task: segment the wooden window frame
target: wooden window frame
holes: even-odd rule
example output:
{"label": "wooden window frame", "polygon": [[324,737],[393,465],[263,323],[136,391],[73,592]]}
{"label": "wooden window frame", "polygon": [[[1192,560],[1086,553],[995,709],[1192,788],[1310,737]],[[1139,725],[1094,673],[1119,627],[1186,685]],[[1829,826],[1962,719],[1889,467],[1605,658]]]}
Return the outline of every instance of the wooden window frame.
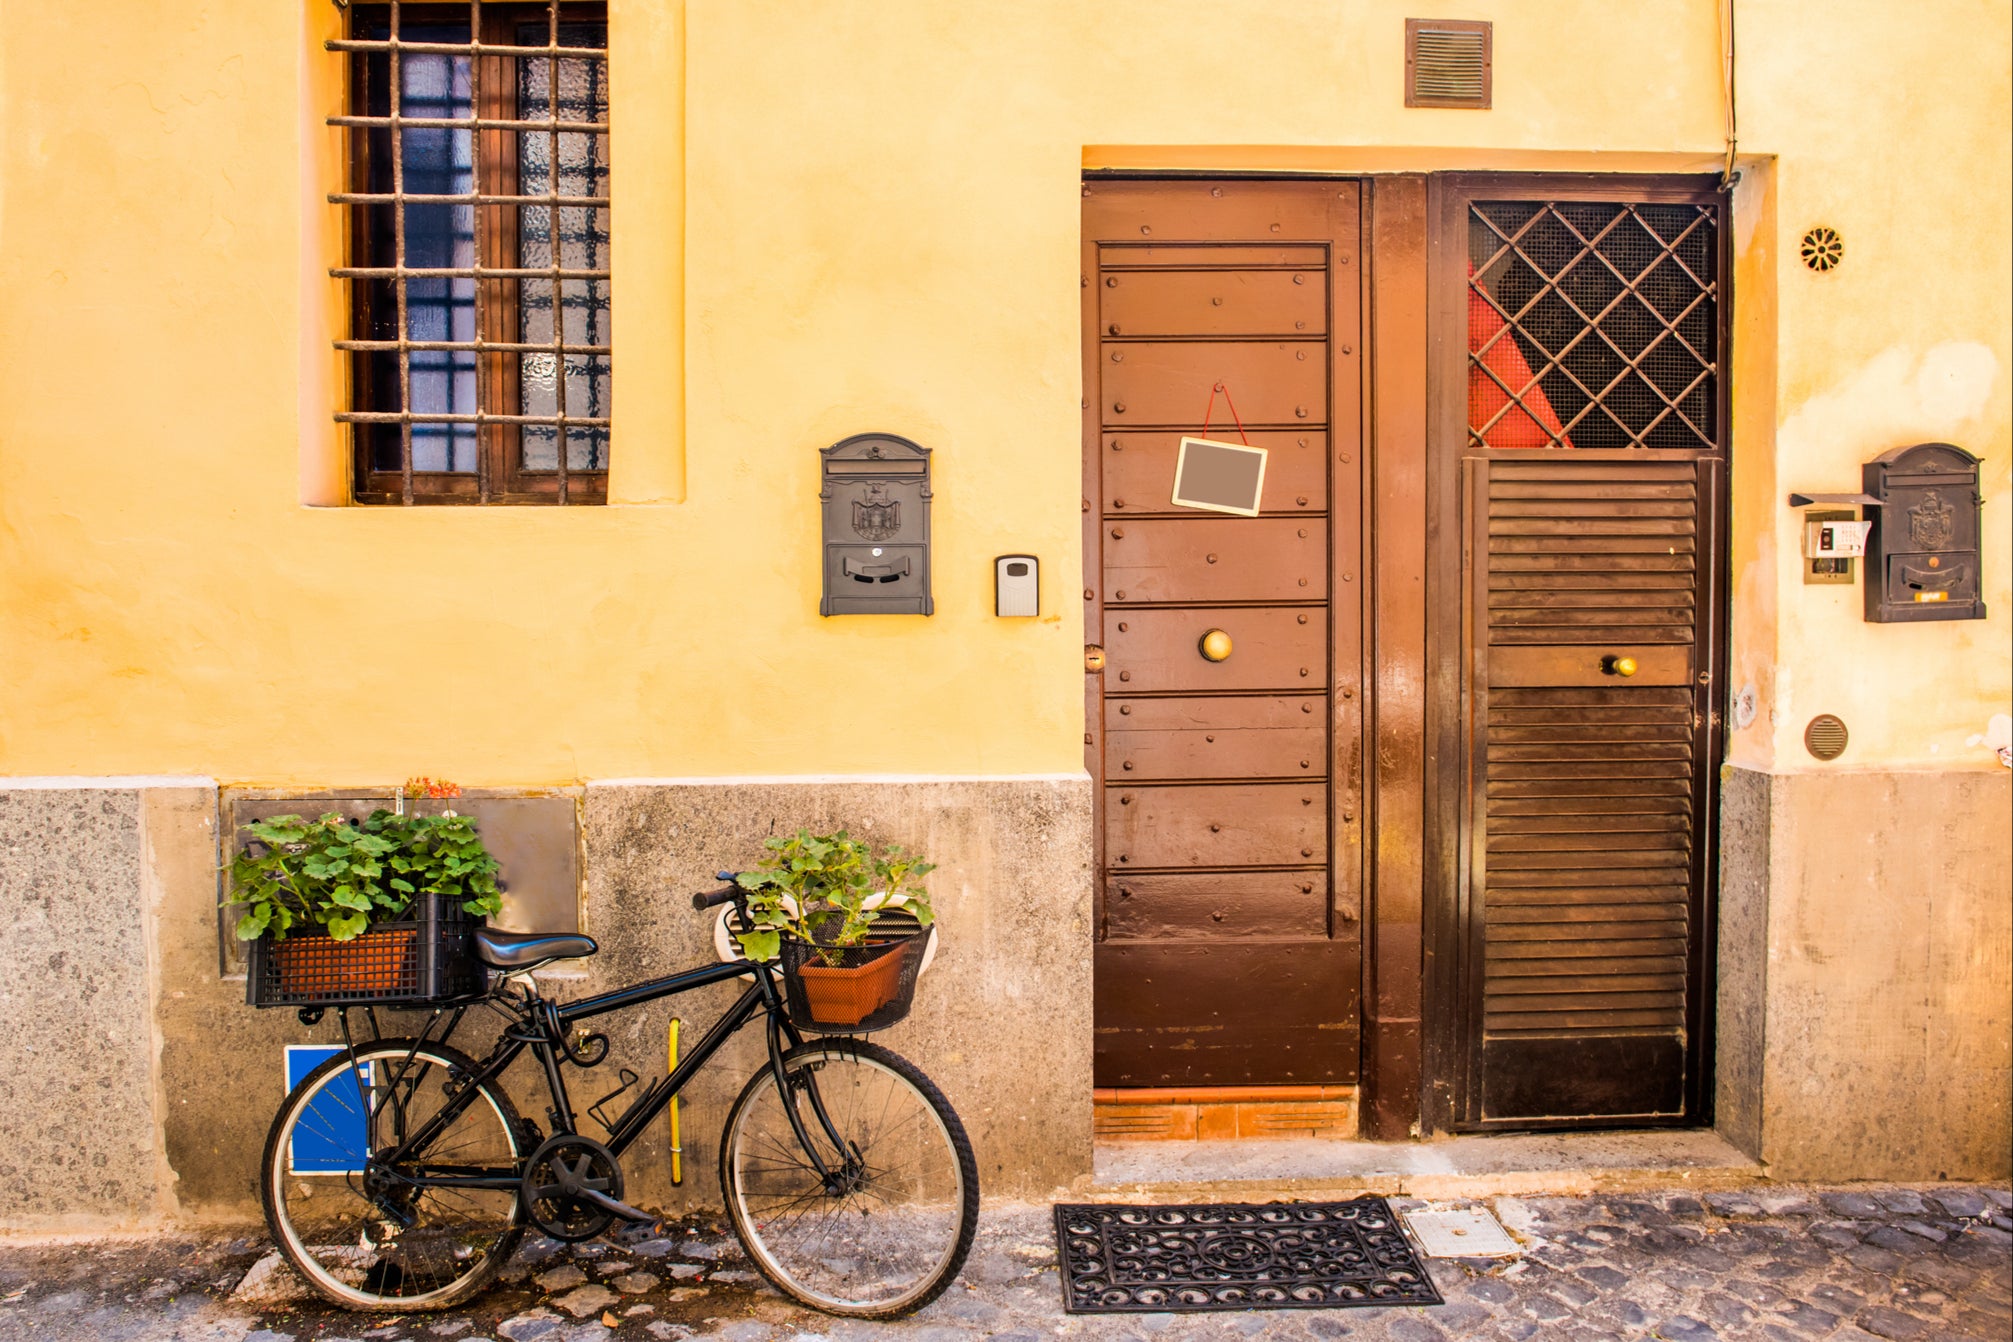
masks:
{"label": "wooden window frame", "polygon": [[[409,437],[401,470],[373,469],[373,433],[351,419],[353,500],[360,504],[604,504],[607,500],[607,468],[569,467],[564,422],[556,436],[557,464],[550,470],[526,469],[522,462],[521,358],[528,350],[487,348],[523,344],[522,280],[514,276],[476,279],[476,352],[477,468],[472,472],[411,470]],[[514,47],[520,27],[530,21],[607,24],[607,5],[599,0],[502,0],[393,3],[352,4],[346,32],[355,41],[365,17],[379,18],[395,7],[401,25],[468,23],[473,13],[481,16],[475,42],[485,47]],[[397,386],[381,387],[373,350],[352,347],[373,342],[375,284],[352,278],[348,348],[352,380],[347,415],[377,413],[401,402]],[[346,248],[355,266],[383,267],[389,251],[384,241],[373,237],[371,212],[384,207],[354,199],[371,192],[371,133],[353,126],[346,137],[348,223]],[[478,197],[518,195],[520,135],[541,132],[487,127],[474,130],[475,189]],[[475,204],[475,255],[477,268],[520,268],[519,204]],[[514,120],[518,112],[518,62],[541,57],[480,56],[473,81],[477,120]],[[368,58],[360,52],[346,57],[347,116],[368,116]],[[563,336],[564,314],[560,281],[553,281],[554,330]],[[560,260],[563,241],[554,227],[553,261]],[[552,189],[557,191],[558,163],[554,162]]]}

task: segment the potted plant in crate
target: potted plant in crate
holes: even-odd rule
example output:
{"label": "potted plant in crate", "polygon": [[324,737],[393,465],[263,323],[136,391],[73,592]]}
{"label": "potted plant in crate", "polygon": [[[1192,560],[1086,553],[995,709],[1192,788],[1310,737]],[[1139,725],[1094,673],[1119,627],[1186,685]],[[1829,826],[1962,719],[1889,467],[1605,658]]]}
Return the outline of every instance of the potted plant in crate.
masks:
{"label": "potted plant in crate", "polygon": [[[466,928],[501,909],[498,866],[483,844],[470,817],[448,810],[429,816],[380,808],[359,822],[330,812],[313,821],[287,814],[243,826],[248,842],[231,864],[231,906],[241,909],[236,936],[254,943],[248,997],[257,1005],[300,1005],[312,1002],[416,1000],[473,989],[480,981],[468,967]],[[416,779],[405,790],[413,796],[455,797],[460,789]]]}
{"label": "potted plant in crate", "polygon": [[735,933],[743,951],[752,960],[782,959],[794,1007],[807,1024],[858,1027],[885,1011],[905,989],[912,993],[920,937],[874,935],[883,915],[902,909],[924,930],[935,921],[927,890],[914,882],[935,866],[895,845],[879,849],[846,833],[814,835],[802,830],[791,836],[770,839],[758,868],[735,877],[746,898],[751,926]]}

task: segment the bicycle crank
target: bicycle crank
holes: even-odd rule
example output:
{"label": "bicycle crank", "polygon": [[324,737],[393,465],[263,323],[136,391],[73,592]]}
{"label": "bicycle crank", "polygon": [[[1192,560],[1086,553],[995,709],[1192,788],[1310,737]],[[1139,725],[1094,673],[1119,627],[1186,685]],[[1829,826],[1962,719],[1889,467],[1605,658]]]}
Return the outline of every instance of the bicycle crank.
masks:
{"label": "bicycle crank", "polygon": [[520,1198],[530,1219],[547,1235],[566,1242],[586,1241],[603,1233],[617,1219],[633,1222],[651,1222],[658,1218],[622,1203],[623,1177],[617,1157],[595,1141],[576,1135],[559,1134],[544,1142],[527,1163],[520,1187]]}

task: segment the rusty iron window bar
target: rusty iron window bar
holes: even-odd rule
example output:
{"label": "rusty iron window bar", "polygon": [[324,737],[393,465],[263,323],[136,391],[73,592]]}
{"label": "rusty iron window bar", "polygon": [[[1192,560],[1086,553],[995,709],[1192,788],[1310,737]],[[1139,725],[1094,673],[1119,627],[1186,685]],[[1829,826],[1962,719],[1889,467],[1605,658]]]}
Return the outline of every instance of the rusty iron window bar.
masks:
{"label": "rusty iron window bar", "polygon": [[1469,434],[1474,447],[1711,450],[1718,441],[1721,312],[1717,211],[1704,203],[1565,201],[1478,201],[1470,204],[1468,262]]}
{"label": "rusty iron window bar", "polygon": [[346,263],[329,272],[350,285],[351,335],[333,343],[352,360],[351,406],[335,415],[354,435],[355,498],[370,503],[605,502],[612,384],[608,83],[606,5],[575,0],[360,0],[348,6],[348,36],[326,44],[349,63],[349,107],[327,122],[345,133],[349,182],[327,198],[350,212]]}

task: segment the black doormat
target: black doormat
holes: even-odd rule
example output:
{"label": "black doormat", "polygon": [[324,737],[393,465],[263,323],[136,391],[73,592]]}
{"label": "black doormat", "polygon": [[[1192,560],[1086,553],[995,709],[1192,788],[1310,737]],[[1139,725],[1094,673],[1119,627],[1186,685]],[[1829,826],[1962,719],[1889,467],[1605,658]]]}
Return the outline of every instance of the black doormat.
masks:
{"label": "black doormat", "polygon": [[1381,1197],[1367,1197],[1334,1203],[1164,1206],[1056,1205],[1055,1212],[1065,1310],[1070,1313],[1132,1313],[1442,1304],[1442,1298]]}

